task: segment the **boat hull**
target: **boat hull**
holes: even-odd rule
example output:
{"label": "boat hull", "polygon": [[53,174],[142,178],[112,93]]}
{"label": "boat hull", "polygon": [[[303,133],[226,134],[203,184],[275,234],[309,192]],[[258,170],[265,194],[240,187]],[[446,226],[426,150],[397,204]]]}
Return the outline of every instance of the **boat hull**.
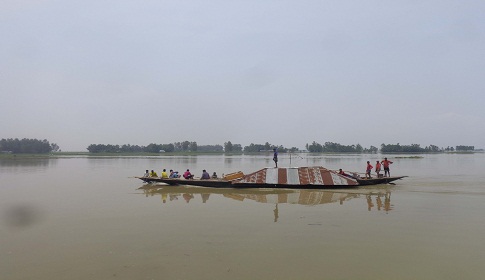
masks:
{"label": "boat hull", "polygon": [[356,179],[360,186],[361,185],[370,185],[387,184],[397,180],[399,180],[408,176],[400,176],[398,177],[387,177],[373,178],[369,179],[361,178]]}
{"label": "boat hull", "polygon": [[332,189],[351,188],[355,188],[359,185],[326,185],[304,184],[294,185],[286,184],[248,183],[244,183],[222,180],[216,180],[208,179],[210,180],[188,179],[169,179],[155,178],[137,177],[145,182],[150,183],[163,183],[169,185],[184,185],[205,187],[220,188],[236,188],[240,189],[255,188],[264,188],[287,189]]}

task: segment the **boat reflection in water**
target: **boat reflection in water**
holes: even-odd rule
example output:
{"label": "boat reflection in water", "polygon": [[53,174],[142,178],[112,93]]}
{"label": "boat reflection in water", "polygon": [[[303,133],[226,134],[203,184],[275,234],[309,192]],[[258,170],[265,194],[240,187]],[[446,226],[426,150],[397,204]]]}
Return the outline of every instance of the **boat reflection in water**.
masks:
{"label": "boat reflection in water", "polygon": [[356,190],[352,192],[346,191],[341,191],[297,189],[242,189],[220,188],[213,188],[189,186],[172,186],[152,184],[146,184],[139,188],[147,196],[161,195],[162,203],[177,201],[183,199],[187,203],[200,196],[202,203],[207,203],[211,195],[216,195],[239,201],[250,200],[262,203],[268,203],[275,204],[275,222],[278,214],[277,204],[283,204],[318,205],[336,203],[343,205],[345,201],[355,198],[365,197],[367,201],[367,210],[385,211],[387,213],[393,209],[391,202],[391,193],[389,189],[370,189]]}

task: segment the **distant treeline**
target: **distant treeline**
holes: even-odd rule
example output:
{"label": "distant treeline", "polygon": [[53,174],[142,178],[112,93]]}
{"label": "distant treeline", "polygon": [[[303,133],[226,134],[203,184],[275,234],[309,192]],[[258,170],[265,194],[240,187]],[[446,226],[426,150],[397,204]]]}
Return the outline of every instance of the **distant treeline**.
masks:
{"label": "distant treeline", "polygon": [[[230,140],[221,145],[217,144],[213,145],[199,145],[194,141],[184,141],[167,144],[158,144],[152,143],[146,146],[133,145],[91,144],[86,149],[91,153],[154,153],[167,152],[171,153],[176,152],[210,152],[243,153],[266,152],[271,151],[276,147],[280,153],[293,152],[300,152],[297,147],[287,148],[281,145],[275,145],[268,142],[264,144],[256,144],[252,143],[244,147],[240,144],[233,144]],[[321,153],[375,153],[379,152],[384,153],[432,153],[460,151],[474,151],[476,147],[462,145],[451,147],[441,148],[435,145],[430,145],[422,148],[419,144],[404,145],[398,144],[381,144],[380,149],[374,146],[367,148],[362,147],[360,144],[350,145],[344,145],[332,142],[325,142],[323,145],[314,141],[312,143],[305,146],[308,152]],[[11,138],[0,140],[0,151],[4,153],[46,153],[60,151],[59,146],[46,140],[30,139],[25,138],[20,140]]]}
{"label": "distant treeline", "polygon": [[237,153],[246,152],[253,152],[270,151],[274,148],[278,148],[278,152],[289,152],[287,151],[295,152],[299,150],[295,147],[288,149],[280,145],[273,145],[267,142],[264,144],[255,144],[251,143],[250,145],[243,148],[241,144],[234,144],[230,141],[224,143],[224,146],[216,144],[217,145],[198,145],[197,142],[191,141],[185,141],[181,142],[177,142],[168,144],[158,144],[152,143],[146,146],[142,146],[126,144],[122,145],[102,144],[92,144],[87,147],[87,150],[91,153],[129,153],[144,152],[148,153],[173,152],[233,152]]}
{"label": "distant treeline", "polygon": [[51,143],[47,140],[29,139],[25,138],[20,140],[17,138],[14,139],[11,138],[7,139],[0,139],[0,151],[4,153],[14,153],[18,154],[23,153],[37,154],[42,153],[48,153],[54,151],[59,151],[59,147],[56,143]]}
{"label": "distant treeline", "polygon": [[128,153],[137,153],[141,152],[152,153],[166,152],[189,151],[193,150],[197,151],[198,147],[196,142],[183,141],[185,142],[179,142],[167,144],[158,144],[152,143],[146,146],[133,145],[127,144],[123,145],[101,144],[92,144],[87,147],[87,150],[91,153],[121,153],[119,152]]}
{"label": "distant treeline", "polygon": [[451,147],[441,148],[435,145],[430,145],[423,148],[418,144],[402,145],[398,144],[392,145],[381,144],[380,152],[385,153],[436,153],[443,152],[464,151],[474,151],[474,146],[456,146],[456,148]]}
{"label": "distant treeline", "polygon": [[473,146],[456,146],[456,151],[474,151],[475,149],[475,147]]}
{"label": "distant treeline", "polygon": [[[118,145],[92,144],[86,149],[92,153],[119,153],[142,152],[152,153],[169,152],[226,152],[245,153],[264,152],[271,151],[276,147],[280,153],[293,152],[300,152],[297,147],[287,148],[281,145],[275,145],[268,142],[264,144],[251,144],[243,148],[241,144],[234,144],[229,141],[224,143],[224,145],[199,145],[193,141],[184,141],[167,144],[156,144],[152,143],[146,146],[131,145],[127,144],[123,145]],[[443,148],[433,145],[422,147],[418,144],[405,145],[397,144],[381,144],[380,149],[374,146],[363,148],[360,144],[350,145],[344,145],[332,142],[325,142],[323,145],[314,141],[310,144],[306,144],[306,151],[314,153],[375,153],[379,152],[386,153],[435,153],[453,151],[473,151],[475,146],[456,146],[456,149],[452,147]]]}
{"label": "distant treeline", "polygon": [[245,152],[250,153],[254,152],[271,151],[275,148],[280,152],[284,153],[289,152],[298,152],[299,150],[297,147],[287,148],[281,145],[273,145],[268,142],[264,143],[266,144],[256,144],[252,143],[248,146],[245,146],[243,150]]}
{"label": "distant treeline", "polygon": [[315,152],[319,153],[323,152],[328,153],[375,153],[379,150],[377,147],[371,146],[368,148],[363,148],[360,144],[352,145],[342,145],[338,143],[329,142],[325,142],[323,145],[314,141],[312,144],[306,144],[306,149],[310,152]]}
{"label": "distant treeline", "polygon": [[371,146],[368,148],[363,148],[360,144],[352,145],[342,145],[338,143],[328,142],[322,145],[314,141],[311,145],[307,144],[306,147],[309,152],[320,152],[343,153],[376,153],[380,151],[382,153],[434,153],[458,151],[473,151],[475,146],[456,146],[456,149],[452,147],[442,148],[435,145],[430,145],[422,148],[419,144],[404,145],[398,144],[381,144],[380,150],[377,147]]}
{"label": "distant treeline", "polygon": [[199,145],[195,142],[191,141],[184,141],[182,142],[178,142],[167,144],[158,144],[152,143],[146,146],[133,145],[127,144],[122,145],[100,144],[92,144],[87,147],[87,150],[91,153],[138,153],[140,152],[151,153],[170,152],[168,153],[177,152],[187,152],[191,151],[196,152],[223,152],[224,150],[223,145]]}

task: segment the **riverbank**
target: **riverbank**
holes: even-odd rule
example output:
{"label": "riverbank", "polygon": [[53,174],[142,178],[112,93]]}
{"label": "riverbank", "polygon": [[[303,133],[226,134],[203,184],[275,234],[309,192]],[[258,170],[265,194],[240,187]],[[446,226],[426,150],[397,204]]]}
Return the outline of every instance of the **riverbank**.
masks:
{"label": "riverbank", "polygon": [[[146,157],[169,156],[188,156],[211,155],[219,156],[220,155],[230,156],[239,155],[264,155],[271,154],[270,152],[238,153],[233,152],[229,153],[221,152],[193,152],[149,153],[101,153],[79,152],[54,152],[56,153],[38,154],[28,154],[0,153],[0,159],[31,159],[54,158],[79,157],[88,157],[92,158],[99,157]],[[423,158],[419,155],[433,154],[448,154],[452,155],[457,154],[474,154],[478,153],[481,154],[485,151],[461,151],[457,152],[424,153],[378,153],[373,155],[381,154],[384,155],[411,155],[409,156],[398,156],[395,158]],[[330,155],[362,155],[362,153],[317,153],[301,152],[299,153],[280,153],[280,155],[301,154],[306,154],[315,155],[319,154]]]}

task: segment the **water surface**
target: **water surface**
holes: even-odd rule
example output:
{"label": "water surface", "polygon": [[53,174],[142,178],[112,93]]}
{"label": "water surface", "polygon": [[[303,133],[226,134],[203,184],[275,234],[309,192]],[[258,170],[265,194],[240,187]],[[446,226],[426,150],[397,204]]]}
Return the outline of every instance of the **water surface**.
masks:
{"label": "water surface", "polygon": [[[484,154],[440,154],[414,158],[390,154],[392,175],[410,175],[394,185],[375,186],[348,190],[240,190],[148,185],[131,177],[143,174],[145,169],[154,169],[159,173],[164,168],[182,171],[189,167],[197,176],[204,169],[222,174],[241,170],[246,173],[272,165],[271,156],[199,156],[94,158],[76,157],[53,159],[34,159],[0,160],[0,269],[3,279],[322,279],[482,279],[484,274],[485,244],[482,239],[485,228]],[[367,160],[374,161],[382,159],[382,155],[332,155],[302,154],[289,156],[280,153],[280,166],[307,166],[322,165],[331,169],[363,171]]]}

